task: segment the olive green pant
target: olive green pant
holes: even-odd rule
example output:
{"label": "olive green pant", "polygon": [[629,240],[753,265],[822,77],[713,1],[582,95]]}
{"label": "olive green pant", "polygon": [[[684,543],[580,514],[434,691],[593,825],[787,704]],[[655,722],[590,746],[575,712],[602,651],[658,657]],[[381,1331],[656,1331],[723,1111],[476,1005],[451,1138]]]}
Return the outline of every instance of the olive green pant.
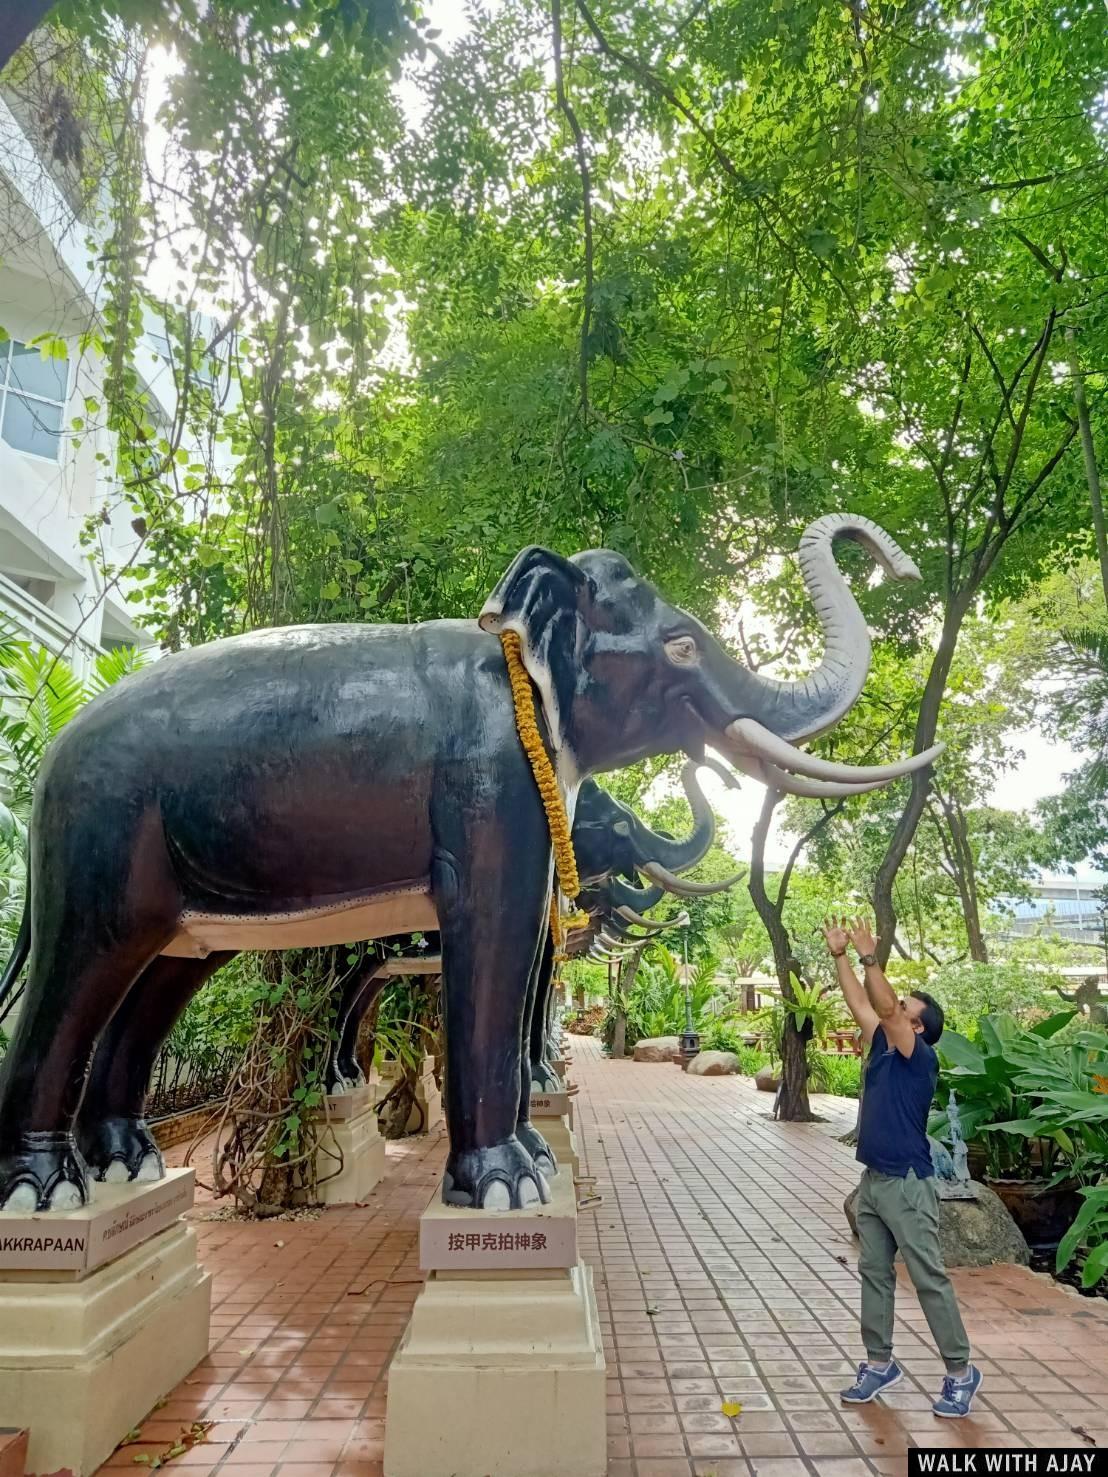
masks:
{"label": "olive green pant", "polygon": [[936,1345],[948,1371],[959,1371],[967,1365],[971,1351],[955,1297],[940,1251],[938,1198],[933,1177],[919,1179],[912,1170],[904,1179],[865,1169],[855,1209],[860,1246],[859,1271],[862,1280],[861,1330],[868,1361],[882,1364],[893,1358],[894,1306],[896,1283],[895,1256],[899,1247]]}

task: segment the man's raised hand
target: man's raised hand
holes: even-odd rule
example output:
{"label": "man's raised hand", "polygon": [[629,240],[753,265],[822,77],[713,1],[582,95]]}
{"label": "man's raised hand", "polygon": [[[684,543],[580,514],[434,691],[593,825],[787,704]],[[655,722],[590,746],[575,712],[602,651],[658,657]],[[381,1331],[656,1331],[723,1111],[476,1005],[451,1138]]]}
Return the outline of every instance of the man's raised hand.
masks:
{"label": "man's raised hand", "polygon": [[879,940],[874,934],[868,921],[861,916],[848,921],[844,920],[849,938],[859,955],[868,955],[876,953]]}
{"label": "man's raised hand", "polygon": [[848,943],[847,920],[836,918],[832,916],[824,920],[822,931],[830,951],[834,955],[845,953]]}

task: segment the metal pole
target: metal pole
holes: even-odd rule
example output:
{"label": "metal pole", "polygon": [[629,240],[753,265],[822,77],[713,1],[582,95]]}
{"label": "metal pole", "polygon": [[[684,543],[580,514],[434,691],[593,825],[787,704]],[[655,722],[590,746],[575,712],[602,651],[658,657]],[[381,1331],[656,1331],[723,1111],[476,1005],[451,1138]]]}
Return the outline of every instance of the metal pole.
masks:
{"label": "metal pole", "polygon": [[694,1025],[688,974],[688,946],[686,933],[683,940],[684,948],[684,971],[683,980],[685,1007],[685,1030],[680,1039],[679,1062],[683,1069],[687,1069],[688,1064],[700,1051],[700,1039]]}

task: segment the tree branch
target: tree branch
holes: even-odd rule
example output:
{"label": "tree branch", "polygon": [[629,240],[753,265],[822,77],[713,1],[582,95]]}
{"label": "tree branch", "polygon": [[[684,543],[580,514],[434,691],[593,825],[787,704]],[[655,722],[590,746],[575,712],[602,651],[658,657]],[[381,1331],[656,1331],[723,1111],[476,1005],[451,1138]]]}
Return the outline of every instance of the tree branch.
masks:
{"label": "tree branch", "polygon": [[552,0],[551,10],[553,41],[553,55],[557,104],[572,131],[582,191],[582,212],[585,254],[578,376],[583,416],[587,419],[589,412],[588,376],[588,348],[591,320],[594,277],[594,249],[590,168],[586,152],[584,135],[575,111],[567,96],[564,79],[561,0]]}

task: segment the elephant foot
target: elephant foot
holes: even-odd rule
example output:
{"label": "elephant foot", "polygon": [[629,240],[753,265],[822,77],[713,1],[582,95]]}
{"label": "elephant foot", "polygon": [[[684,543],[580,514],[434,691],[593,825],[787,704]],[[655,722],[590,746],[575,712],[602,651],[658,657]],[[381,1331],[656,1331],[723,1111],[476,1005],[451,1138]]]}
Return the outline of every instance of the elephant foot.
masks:
{"label": "elephant foot", "polygon": [[532,1086],[537,1088],[544,1092],[556,1092],[562,1090],[562,1084],[560,1080],[546,1061],[531,1062],[531,1076]]}
{"label": "elephant foot", "polygon": [[77,1135],[81,1153],[94,1178],[109,1183],[158,1181],[165,1177],[164,1159],[145,1122],[141,1119],[123,1116],[109,1116],[88,1124],[78,1122]]}
{"label": "elephant foot", "polygon": [[341,1066],[342,1079],[350,1091],[367,1086],[367,1079],[361,1067],[355,1062],[343,1062]]}
{"label": "elephant foot", "polygon": [[531,1155],[537,1168],[548,1178],[558,1174],[556,1157],[542,1135],[529,1121],[521,1120],[516,1124],[516,1136]]}
{"label": "elephant foot", "polygon": [[519,1209],[550,1201],[550,1191],[543,1174],[528,1151],[513,1134],[495,1145],[453,1153],[449,1157],[443,1183],[444,1203],[483,1209]]}
{"label": "elephant foot", "polygon": [[328,1096],[342,1096],[347,1094],[367,1085],[367,1080],[361,1068],[354,1064],[334,1068],[327,1087]]}
{"label": "elephant foot", "polygon": [[0,1155],[0,1212],[23,1213],[50,1211],[70,1211],[81,1207],[88,1202],[86,1167],[71,1135],[63,1132],[27,1132],[19,1137],[19,1146],[15,1151]]}

